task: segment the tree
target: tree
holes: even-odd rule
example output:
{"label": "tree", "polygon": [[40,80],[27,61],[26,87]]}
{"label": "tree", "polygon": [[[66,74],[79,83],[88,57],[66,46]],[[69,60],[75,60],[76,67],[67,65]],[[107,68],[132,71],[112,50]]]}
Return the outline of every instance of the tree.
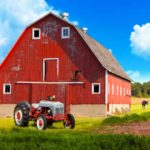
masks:
{"label": "tree", "polygon": [[132,83],[132,96],[139,97],[150,97],[150,81],[148,82],[146,82],[142,84],[138,82],[136,82]]}
{"label": "tree", "polygon": [[142,97],[142,84],[138,82],[134,82],[136,83],[132,83],[132,96],[141,97]]}

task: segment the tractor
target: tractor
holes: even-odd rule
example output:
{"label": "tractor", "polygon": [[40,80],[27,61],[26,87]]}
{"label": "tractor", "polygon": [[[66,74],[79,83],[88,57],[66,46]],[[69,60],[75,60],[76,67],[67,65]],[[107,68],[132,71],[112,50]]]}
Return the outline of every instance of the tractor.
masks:
{"label": "tractor", "polygon": [[54,101],[55,97],[56,96],[48,96],[48,99],[46,100],[42,100],[38,103],[34,103],[30,105],[27,101],[23,101],[17,104],[14,110],[14,121],[16,126],[20,126],[24,127],[28,126],[29,121],[35,121],[37,129],[41,130],[45,130],[48,126],[53,126],[51,125],[55,122],[62,121],[65,128],[68,128],[73,129],[75,126],[75,119],[73,115],[69,113],[66,113],[66,105],[64,108],[64,104],[58,101]]}

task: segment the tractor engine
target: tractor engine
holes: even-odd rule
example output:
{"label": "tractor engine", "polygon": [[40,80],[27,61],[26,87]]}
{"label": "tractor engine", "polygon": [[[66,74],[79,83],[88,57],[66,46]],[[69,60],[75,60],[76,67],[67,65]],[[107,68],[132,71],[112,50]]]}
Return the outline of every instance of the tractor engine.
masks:
{"label": "tractor engine", "polygon": [[50,101],[43,100],[38,103],[32,104],[32,106],[36,109],[40,111],[45,111],[45,113],[49,114],[47,115],[56,116],[58,114],[64,114],[64,104],[60,102]]}

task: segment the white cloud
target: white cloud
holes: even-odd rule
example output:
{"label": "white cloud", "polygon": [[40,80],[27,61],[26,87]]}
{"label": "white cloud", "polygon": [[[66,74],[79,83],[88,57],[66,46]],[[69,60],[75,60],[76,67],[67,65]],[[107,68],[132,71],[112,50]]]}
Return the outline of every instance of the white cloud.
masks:
{"label": "white cloud", "polygon": [[6,16],[9,21],[15,20],[18,24],[25,25],[26,25],[32,22],[41,16],[45,14],[51,10],[53,10],[53,7],[50,7],[45,0],[13,0],[13,3],[12,0],[4,0],[6,1],[2,1],[0,7],[0,12]]}
{"label": "white cloud", "polygon": [[0,46],[2,46],[6,44],[7,40],[7,38],[2,36],[1,34],[0,36]]}
{"label": "white cloud", "polygon": [[70,22],[76,26],[80,25],[79,24],[79,22],[77,21],[72,21]]}
{"label": "white cloud", "polygon": [[150,73],[141,73],[140,71],[136,71],[130,70],[125,72],[129,75],[129,77],[135,82],[141,82],[141,83],[145,82],[150,81]]}
{"label": "white cloud", "polygon": [[[0,3],[0,63],[6,55],[14,43],[25,27],[44,15],[51,11],[52,12],[58,15],[59,15],[60,11],[61,10],[58,10],[54,9],[54,7],[47,3],[46,0],[3,0]],[[80,24],[78,22],[78,21],[70,21],[76,25]]]}
{"label": "white cloud", "polygon": [[147,23],[141,26],[139,25],[136,25],[133,27],[134,31],[132,32],[131,33],[130,37],[131,45],[130,45],[132,49],[132,53],[144,58],[149,58],[150,56],[150,23]]}
{"label": "white cloud", "polygon": [[108,49],[109,52],[112,53],[112,49]]}
{"label": "white cloud", "polygon": [[59,11],[54,9],[53,6],[47,5],[49,4],[45,1],[47,0],[12,0],[3,0],[5,1],[1,1],[0,6],[0,63],[10,48],[16,40],[25,27],[39,18],[47,13],[51,11],[54,13],[58,15],[59,13]]}
{"label": "white cloud", "polygon": [[126,72],[133,81],[134,79],[135,78],[136,78],[140,76],[140,72],[138,71],[134,71],[130,70]]}

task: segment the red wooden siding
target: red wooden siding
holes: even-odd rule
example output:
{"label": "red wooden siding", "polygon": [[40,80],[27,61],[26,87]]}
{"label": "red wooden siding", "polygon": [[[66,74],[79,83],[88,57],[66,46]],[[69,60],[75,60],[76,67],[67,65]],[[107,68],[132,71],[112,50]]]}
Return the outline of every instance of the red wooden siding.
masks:
{"label": "red wooden siding", "polygon": [[[131,102],[131,85],[129,81],[122,79],[114,75],[109,73],[108,76],[108,87],[109,85],[108,94],[108,103],[111,104],[130,104]],[[114,93],[113,90],[112,85],[113,87],[114,85]]]}
{"label": "red wooden siding", "polygon": [[[49,95],[54,95],[54,93],[59,100],[63,101],[67,100],[67,103],[78,104],[105,104],[105,70],[100,64],[89,48],[74,28],[68,24],[58,19],[53,16],[48,16],[39,22],[29,28],[27,28],[9,55],[6,60],[0,68],[0,103],[16,103],[23,99],[27,99],[28,101],[37,102],[41,99],[45,99]],[[83,81],[85,85],[42,85],[38,84],[34,85],[16,84],[17,81],[43,81],[43,58],[59,58],[59,74],[57,79],[56,76],[57,73],[56,68],[56,61],[48,61],[46,65],[46,81],[55,81],[60,82],[65,81],[69,82],[74,81],[74,73],[76,70],[80,70],[79,81]],[[61,39],[61,27],[64,27],[69,26],[71,31],[71,35],[70,39]],[[12,95],[3,95],[3,91],[2,89],[3,83],[12,83]],[[42,35],[40,40],[32,40],[32,28],[41,28]],[[101,93],[92,95],[92,82],[101,83]]]}
{"label": "red wooden siding", "polygon": [[46,61],[45,72],[46,77],[46,81],[52,81],[50,82],[54,81],[57,81],[57,61],[55,60],[48,60],[50,61]]}

